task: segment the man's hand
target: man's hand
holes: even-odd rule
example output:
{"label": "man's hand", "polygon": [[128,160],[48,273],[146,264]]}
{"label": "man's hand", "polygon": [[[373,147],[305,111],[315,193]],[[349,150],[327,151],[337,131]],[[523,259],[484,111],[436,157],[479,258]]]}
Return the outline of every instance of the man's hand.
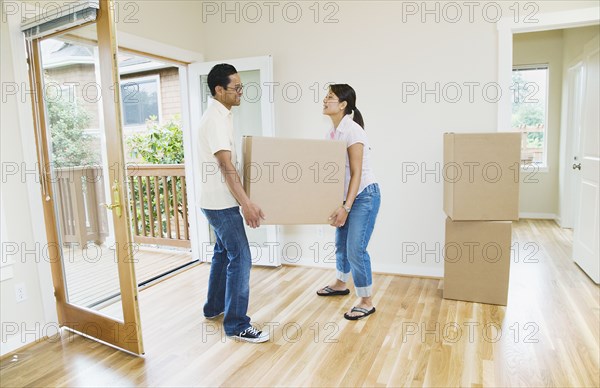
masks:
{"label": "man's hand", "polygon": [[264,214],[259,206],[252,202],[248,202],[247,204],[242,206],[242,210],[243,214],[246,224],[252,228],[256,228],[260,226],[260,222],[266,218]]}

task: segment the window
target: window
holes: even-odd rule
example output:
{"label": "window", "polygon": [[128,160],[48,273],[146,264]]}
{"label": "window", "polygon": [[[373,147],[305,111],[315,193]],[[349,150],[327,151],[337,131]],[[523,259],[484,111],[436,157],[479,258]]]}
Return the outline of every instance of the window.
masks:
{"label": "window", "polygon": [[536,65],[534,66],[522,66],[513,68],[512,81],[513,100],[512,107],[512,127],[513,131],[522,133],[521,154],[521,162],[522,166],[532,165],[540,167],[546,167],[547,131],[548,72],[548,65]]}
{"label": "window", "polygon": [[64,83],[60,86],[61,94],[61,98],[70,103],[78,104],[76,103],[78,103],[77,99],[76,88],[74,83]]}
{"label": "window", "polygon": [[158,75],[146,77],[140,78],[125,79],[121,81],[121,97],[123,105],[123,117],[125,126],[136,126],[145,125],[146,122],[152,115],[159,119],[159,100],[160,80]]}

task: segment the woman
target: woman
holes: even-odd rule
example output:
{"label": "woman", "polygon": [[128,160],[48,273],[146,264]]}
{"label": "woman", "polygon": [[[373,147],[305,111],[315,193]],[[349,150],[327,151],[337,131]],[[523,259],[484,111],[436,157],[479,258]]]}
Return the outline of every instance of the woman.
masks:
{"label": "woman", "polygon": [[350,291],[345,287],[351,272],[357,295],[361,298],[357,305],[343,315],[348,320],[358,320],[374,313],[375,309],[372,300],[372,278],[370,257],[366,249],[373,231],[380,204],[380,191],[370,166],[370,149],[361,113],[356,107],[356,95],[354,89],[346,84],[332,84],[324,101],[323,113],[331,118],[333,124],[328,137],[333,140],[346,141],[347,149],[344,202],[330,217],[331,225],[336,227],[336,260],[337,276],[335,282],[317,291],[318,296],[348,295]]}

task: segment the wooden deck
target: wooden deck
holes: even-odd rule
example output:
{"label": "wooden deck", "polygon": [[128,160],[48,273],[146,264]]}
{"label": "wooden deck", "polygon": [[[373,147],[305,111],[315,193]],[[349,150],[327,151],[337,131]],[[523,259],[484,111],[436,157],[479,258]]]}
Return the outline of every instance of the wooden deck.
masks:
{"label": "wooden deck", "polygon": [[[115,250],[106,245],[98,246],[90,243],[85,250],[77,248],[64,248],[65,279],[66,279],[69,302],[76,305],[98,309],[102,308],[109,304],[119,300],[118,296],[120,293]],[[142,284],[162,274],[192,261],[191,252],[183,250],[176,250],[145,247],[140,247],[134,257],[137,283]]]}

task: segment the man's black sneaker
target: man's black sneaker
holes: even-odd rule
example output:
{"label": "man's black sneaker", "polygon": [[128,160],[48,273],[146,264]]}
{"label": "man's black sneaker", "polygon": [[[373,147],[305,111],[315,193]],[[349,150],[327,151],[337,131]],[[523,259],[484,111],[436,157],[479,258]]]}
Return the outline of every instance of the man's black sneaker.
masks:
{"label": "man's black sneaker", "polygon": [[232,336],[232,338],[238,341],[242,341],[254,343],[260,343],[265,342],[269,340],[269,333],[264,332],[258,330],[251,326],[237,335]]}

